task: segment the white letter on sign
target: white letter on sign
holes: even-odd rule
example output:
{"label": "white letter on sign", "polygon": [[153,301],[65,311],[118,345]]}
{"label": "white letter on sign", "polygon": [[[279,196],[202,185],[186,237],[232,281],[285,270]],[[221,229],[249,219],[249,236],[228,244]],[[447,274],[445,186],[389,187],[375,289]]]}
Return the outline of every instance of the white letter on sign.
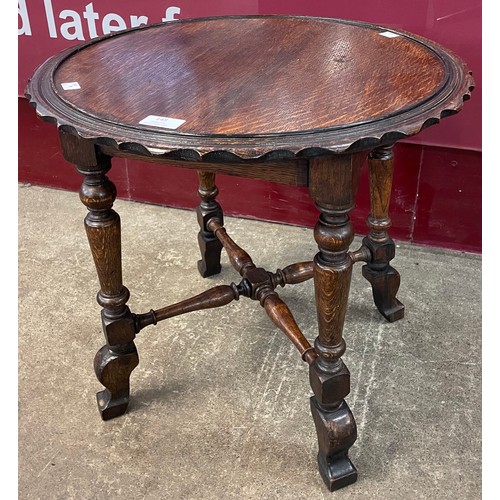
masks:
{"label": "white letter on sign", "polygon": [[89,33],[90,38],[94,38],[98,36],[96,29],[96,25],[95,21],[99,18],[99,14],[93,11],[93,3],[89,3],[85,8],[83,16],[87,21]]}
{"label": "white letter on sign", "polygon": [[55,24],[53,10],[51,0],[44,0],[45,12],[46,13],[47,25],[49,30],[49,34],[51,38],[57,38],[57,34]]}
{"label": "white letter on sign", "polygon": [[[104,34],[108,34],[112,32],[120,31],[126,29],[127,27],[123,18],[117,14],[113,13],[109,13],[104,16],[102,23],[103,24],[102,28]],[[118,24],[111,24],[115,22]]]}
{"label": "white letter on sign", "polygon": [[162,22],[173,21],[171,20],[176,20],[175,15],[180,13],[180,8],[178,7],[173,6],[168,8],[167,8],[165,12],[165,18],[162,18]]}
{"label": "white letter on sign", "polygon": [[70,10],[64,10],[58,15],[62,19],[72,18],[72,20],[62,24],[60,29],[62,36],[68,40],[84,40],[84,38],[80,15],[76,11]]}
{"label": "white letter on sign", "polygon": [[148,17],[146,16],[139,16],[131,15],[130,18],[131,27],[137,27],[143,24],[147,24],[148,22]]}
{"label": "white letter on sign", "polygon": [[18,35],[31,35],[31,29],[26,4],[26,0],[18,0],[18,16],[20,16],[21,26],[18,30]]}

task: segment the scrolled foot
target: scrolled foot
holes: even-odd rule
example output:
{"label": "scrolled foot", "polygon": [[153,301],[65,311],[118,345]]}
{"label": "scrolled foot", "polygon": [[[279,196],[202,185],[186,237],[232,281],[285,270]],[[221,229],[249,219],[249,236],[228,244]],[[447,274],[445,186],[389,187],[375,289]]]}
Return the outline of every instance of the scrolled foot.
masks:
{"label": "scrolled foot", "polygon": [[392,266],[388,265],[385,270],[381,271],[371,269],[367,264],[362,269],[362,274],[370,283],[372,287],[373,296],[375,304],[380,313],[390,322],[394,322],[404,317],[404,306],[396,297],[400,284],[400,275]]}
{"label": "scrolled foot", "polygon": [[129,401],[130,387],[129,379],[132,372],[139,362],[138,354],[135,346],[132,342],[115,352],[106,345],[97,352],[94,362],[94,368],[98,379],[105,386],[104,390],[97,393],[97,404],[102,420],[108,420],[117,417],[125,413],[127,409]]}
{"label": "scrolled foot", "polygon": [[318,462],[319,471],[326,485],[330,491],[337,490],[355,482],[358,475],[357,470],[348,457],[348,450],[354,443],[357,437],[357,430],[354,418],[348,406],[344,401],[335,409],[331,410],[321,407],[314,396],[310,398],[311,411],[317,432],[319,445]]}

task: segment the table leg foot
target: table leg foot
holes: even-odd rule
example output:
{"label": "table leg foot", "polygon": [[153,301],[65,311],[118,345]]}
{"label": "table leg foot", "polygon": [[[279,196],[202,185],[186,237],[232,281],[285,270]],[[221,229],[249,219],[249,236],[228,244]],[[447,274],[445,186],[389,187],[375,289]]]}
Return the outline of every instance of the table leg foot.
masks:
{"label": "table leg foot", "polygon": [[320,446],[317,460],[320,474],[329,490],[333,491],[344,487],[355,482],[358,476],[357,470],[348,457],[348,451],[356,439],[356,426],[353,415],[345,401],[334,411],[322,409],[314,396],[310,400],[312,414],[315,424]]}
{"label": "table leg foot", "polygon": [[97,273],[100,286],[96,301],[102,308],[101,314],[103,331],[107,343],[97,354],[94,360],[94,368],[98,379],[106,388],[97,395],[98,406],[102,419],[107,420],[125,413],[128,403],[130,390],[129,381],[131,372],[138,364],[137,350],[133,342],[136,332],[134,318],[126,304],[130,296],[129,290],[122,283],[121,235],[120,216],[112,209],[116,194],[116,188],[106,174],[111,167],[111,160],[89,142],[61,132],[61,144],[65,147],[66,155],[76,155],[74,159],[78,170],[84,177],[80,192],[80,199],[88,209],[84,224]]}
{"label": "table leg foot", "polygon": [[129,401],[130,387],[129,379],[132,372],[139,362],[138,353],[133,342],[125,346],[121,346],[120,351],[116,352],[107,346],[102,347],[96,355],[94,362],[94,367],[97,378],[106,388],[96,394],[98,408],[102,419],[107,420],[117,417],[125,413],[127,409]]}
{"label": "table leg foot", "polygon": [[400,284],[400,275],[392,266],[388,265],[385,270],[381,271],[371,269],[368,264],[362,267],[362,274],[370,283],[372,287],[373,296],[375,304],[380,313],[390,322],[394,322],[404,317],[404,306],[396,297]]}
{"label": "table leg foot", "polygon": [[220,259],[221,257],[222,244],[212,231],[208,230],[207,223],[211,218],[217,218],[223,225],[223,217],[222,208],[216,200],[218,190],[215,181],[215,172],[198,171],[199,186],[198,193],[201,200],[200,204],[197,209],[197,216],[200,229],[198,236],[198,240],[201,256],[201,260],[197,261],[198,269],[202,277],[208,277],[220,273],[221,269]]}
{"label": "table leg foot", "polygon": [[198,237],[199,246],[202,259],[197,262],[198,271],[202,277],[206,278],[221,273],[221,266],[220,262],[222,246],[217,238],[212,238],[205,236],[201,230]]}
{"label": "table leg foot", "polygon": [[393,151],[392,146],[383,146],[373,150],[370,154],[368,162],[369,167],[371,212],[367,222],[371,232],[363,241],[363,245],[369,249],[371,254],[371,260],[362,269],[363,276],[371,283],[375,305],[379,311],[390,323],[403,318],[404,314],[404,306],[396,297],[400,284],[400,274],[389,264],[395,255],[395,243],[388,235],[388,231],[391,226],[391,220],[389,216],[389,207],[391,194],[393,174]]}
{"label": "table leg foot", "polygon": [[311,197],[321,213],[314,230],[314,237],[319,249],[313,261],[313,272],[318,324],[318,335],[314,346],[317,357],[310,367],[310,382],[314,395],[310,400],[311,410],[317,433],[319,446],[318,461],[320,474],[331,492],[357,481],[357,471],[348,457],[348,451],[357,439],[357,430],[354,418],[345,400],[350,391],[350,373],[341,358],[347,348],[343,336],[343,330],[349,294],[353,262],[348,252],[354,237],[354,232],[348,213],[354,206],[354,195],[358,182],[360,169],[364,158],[360,155],[340,155],[336,157],[311,160],[309,173]]}

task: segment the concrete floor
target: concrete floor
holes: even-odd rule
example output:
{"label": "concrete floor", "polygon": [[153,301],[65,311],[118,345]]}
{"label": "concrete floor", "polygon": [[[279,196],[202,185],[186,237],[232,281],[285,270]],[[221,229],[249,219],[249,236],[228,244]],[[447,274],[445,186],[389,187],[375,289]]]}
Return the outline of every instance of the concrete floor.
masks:
{"label": "concrete floor", "polygon": [[[102,423],[97,412],[94,393],[102,388],[93,374],[92,358],[103,343],[96,297],[97,282],[82,223],[85,210],[74,193],[36,187],[19,186],[19,499],[329,499],[481,499],[481,256],[400,244],[394,264],[403,277],[399,297],[406,307],[406,318],[390,325],[375,311],[369,285],[361,276],[361,264],[355,265],[345,332],[348,347],[344,359],[351,372],[351,394],[346,398],[357,420],[359,436],[349,455],[360,471],[357,484],[329,494],[316,469],[316,436],[309,410],[308,369],[290,343],[271,323],[257,303],[244,299],[220,309],[181,316],[144,329],[136,338],[141,362],[132,375],[132,400],[127,415]],[[135,312],[145,312],[191,296],[215,284],[238,281],[224,254],[222,274],[204,281],[197,273],[196,217],[192,212],[117,200],[115,207],[122,216],[124,281],[131,291],[130,308]],[[228,232],[263,266],[271,270],[312,257],[317,248],[308,229],[227,217]],[[281,291],[308,339],[313,340],[317,330],[311,281]]]}

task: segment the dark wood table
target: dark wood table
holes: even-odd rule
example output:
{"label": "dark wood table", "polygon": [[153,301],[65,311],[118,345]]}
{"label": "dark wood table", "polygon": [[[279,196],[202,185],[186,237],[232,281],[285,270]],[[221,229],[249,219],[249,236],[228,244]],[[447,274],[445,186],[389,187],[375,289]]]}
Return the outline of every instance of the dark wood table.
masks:
{"label": "dark wood table", "polygon": [[[88,209],[85,226],[100,284],[97,300],[102,307],[102,323],[107,344],[95,356],[95,372],[105,389],[96,395],[101,418],[107,420],[125,413],[129,399],[129,377],[139,361],[134,339],[142,328],[179,314],[224,305],[243,296],[259,301],[274,323],[291,340],[310,369],[310,381],[314,395],[309,401],[319,440],[319,471],[331,491],[356,481],[357,472],[347,455],[356,438],[356,422],[344,398],[350,393],[349,372],[341,358],[347,347],[342,335],[353,264],[364,261],[363,276],[372,284],[374,303],[388,322],[403,318],[404,308],[396,297],[401,277],[390,264],[396,248],[388,233],[391,223],[388,213],[392,183],[394,143],[460,110],[474,85],[470,73],[458,57],[437,44],[414,35],[379,26],[342,20],[284,16],[246,16],[178,21],[119,32],[64,51],[38,67],[25,92],[40,117],[57,125],[64,157],[84,176],[80,197]],[[107,175],[113,157],[124,157],[197,169],[199,174],[198,241],[202,257],[197,266],[203,277],[219,273],[222,247],[241,276],[241,282],[214,288],[176,304],[142,314],[132,313],[127,305],[130,293],[122,283],[120,219],[112,207],[117,191]],[[313,260],[292,264],[274,273],[255,265],[249,255],[230,238],[225,229],[215,181],[216,172],[307,187],[320,215],[313,234],[320,250]],[[311,346],[275,289],[314,278],[319,335]],[[368,157],[371,209],[368,219],[369,233],[358,250],[349,251],[354,235],[348,214],[354,205],[360,169]]]}

